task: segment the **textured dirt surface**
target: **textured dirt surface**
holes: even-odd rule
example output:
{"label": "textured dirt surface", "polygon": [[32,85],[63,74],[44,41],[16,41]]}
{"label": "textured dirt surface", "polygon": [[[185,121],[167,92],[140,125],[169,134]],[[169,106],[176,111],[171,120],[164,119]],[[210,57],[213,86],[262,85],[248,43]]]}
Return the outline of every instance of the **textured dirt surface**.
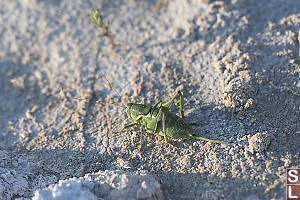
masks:
{"label": "textured dirt surface", "polygon": [[[91,173],[105,170],[146,171],[158,177],[165,199],[285,199],[285,168],[300,167],[299,151],[300,137],[300,45],[300,1],[291,0],[255,1],[238,0],[226,1],[200,0],[116,1],[21,0],[0,2],[0,196],[5,199],[16,198],[31,198],[36,190],[72,177],[83,177]],[[166,144],[160,135],[144,134],[143,154],[139,153],[139,127],[119,132],[127,122],[124,110],[114,104],[121,106],[129,102],[139,102],[143,99],[152,104],[161,99],[167,102],[177,90],[183,91],[185,116],[199,136],[230,142],[228,146],[201,141],[179,140]],[[90,21],[90,9],[98,9],[110,23],[110,29],[118,46],[113,50],[107,39],[98,37],[99,31]],[[179,101],[175,101],[172,111],[179,113]],[[109,87],[104,74],[120,97]]]}

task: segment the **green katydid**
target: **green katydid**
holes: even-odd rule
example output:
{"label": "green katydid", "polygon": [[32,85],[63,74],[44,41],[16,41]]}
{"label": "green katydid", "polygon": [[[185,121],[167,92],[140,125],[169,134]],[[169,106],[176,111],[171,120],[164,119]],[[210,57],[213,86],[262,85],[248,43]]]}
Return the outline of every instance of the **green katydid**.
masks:
{"label": "green katydid", "polygon": [[[146,104],[144,100],[139,104],[133,103],[129,103],[125,106],[121,106],[126,109],[127,114],[128,118],[132,123],[124,126],[120,131],[140,124],[140,149],[142,149],[143,137],[143,132],[145,129],[149,132],[153,133],[158,132],[162,136],[163,136],[166,143],[168,142],[168,139],[197,139],[217,143],[224,144],[228,144],[228,143],[210,139],[197,136],[195,136],[195,131],[186,121],[184,115],[182,103],[182,93],[178,90],[171,100],[165,103],[159,101],[153,106]],[[179,95],[180,101],[180,109],[181,117],[169,111],[174,101]],[[112,90],[120,97],[121,97],[119,93],[114,89],[108,80],[105,75],[103,75]],[[75,98],[79,100],[84,100],[82,99]]]}
{"label": "green katydid", "polygon": [[[196,136],[195,135],[195,130],[189,126],[185,119],[183,111],[182,102],[182,93],[178,91],[171,100],[165,103],[159,101],[153,106],[145,104],[145,100],[141,104],[129,103],[126,106],[128,118],[132,123],[123,127],[122,131],[127,128],[135,126],[139,124],[141,125],[140,130],[140,147],[142,150],[143,133],[143,129],[153,133],[157,132],[164,137],[165,143],[170,139],[198,139],[216,143],[224,144],[228,144],[228,143]],[[180,109],[181,117],[169,111],[173,102],[178,95],[180,98]]]}

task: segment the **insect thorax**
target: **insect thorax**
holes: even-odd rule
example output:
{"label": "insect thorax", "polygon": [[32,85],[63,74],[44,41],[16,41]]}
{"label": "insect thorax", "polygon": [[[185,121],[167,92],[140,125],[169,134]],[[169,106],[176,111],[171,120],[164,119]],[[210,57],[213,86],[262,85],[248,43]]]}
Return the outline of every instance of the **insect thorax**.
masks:
{"label": "insect thorax", "polygon": [[135,119],[142,115],[147,115],[150,111],[152,107],[150,105],[140,104],[135,104],[129,103],[131,104],[127,104],[127,110],[128,108],[127,112],[128,116],[129,117],[133,119]]}

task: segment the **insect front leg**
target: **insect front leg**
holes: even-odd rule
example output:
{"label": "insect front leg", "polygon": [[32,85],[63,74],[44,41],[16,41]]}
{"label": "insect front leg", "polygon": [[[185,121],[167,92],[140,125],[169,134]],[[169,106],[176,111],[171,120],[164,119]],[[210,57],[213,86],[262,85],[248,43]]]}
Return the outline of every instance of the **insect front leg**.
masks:
{"label": "insect front leg", "polygon": [[123,131],[123,130],[134,126],[138,124],[138,122],[139,124],[143,116],[142,115],[140,116],[135,119],[132,120],[136,121],[131,124],[127,125],[126,125],[120,130]]}
{"label": "insect front leg", "polygon": [[[163,129],[164,139],[167,144],[166,128],[165,127],[165,117],[164,110],[163,112],[164,107],[160,107],[159,111],[156,117],[155,118],[155,126],[153,130],[153,132],[154,134],[156,130],[158,125],[158,120],[162,114],[162,119]],[[160,103],[162,103],[161,101]]]}
{"label": "insect front leg", "polygon": [[132,127],[138,124],[140,122],[134,122],[136,123],[129,124],[124,126],[121,130],[122,131],[125,129]]}
{"label": "insect front leg", "polygon": [[143,130],[145,127],[145,126],[143,123],[140,128],[140,152],[142,150],[143,136]]}

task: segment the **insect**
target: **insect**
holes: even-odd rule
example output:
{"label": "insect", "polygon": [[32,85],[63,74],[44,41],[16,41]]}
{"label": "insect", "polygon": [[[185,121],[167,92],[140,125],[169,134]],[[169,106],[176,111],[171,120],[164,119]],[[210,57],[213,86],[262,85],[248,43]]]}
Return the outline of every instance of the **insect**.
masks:
{"label": "insect", "polygon": [[[143,132],[145,129],[149,132],[153,133],[158,132],[162,136],[163,136],[166,143],[168,142],[168,139],[198,139],[216,143],[224,144],[228,144],[228,143],[196,136],[195,135],[195,130],[189,126],[185,119],[182,104],[182,94],[179,90],[172,98],[171,100],[165,103],[159,101],[153,106],[146,104],[144,100],[139,104],[131,103],[126,104],[126,111],[129,119],[132,123],[124,126],[122,129],[123,130],[140,124],[140,149],[142,149],[143,139]],[[174,101],[179,95],[180,101],[180,109],[181,117],[169,111]]]}
{"label": "insect", "polygon": [[[126,109],[127,114],[128,118],[132,123],[124,126],[120,131],[140,124],[140,150],[142,150],[143,138],[143,132],[145,129],[149,132],[153,133],[157,132],[164,137],[165,142],[168,143],[168,139],[197,139],[216,143],[225,144],[229,144],[226,142],[219,141],[197,136],[195,136],[195,130],[186,122],[183,110],[182,101],[182,93],[178,90],[169,102],[164,103],[160,100],[153,106],[146,104],[144,99],[140,104],[133,103],[129,103],[125,106],[120,106]],[[180,109],[181,117],[178,116],[170,111],[172,105],[174,101],[179,95],[180,101]],[[111,84],[108,80],[104,74],[103,76],[108,83],[110,88],[121,98],[120,94],[113,88]],[[73,98],[79,100],[84,100],[86,99]]]}

